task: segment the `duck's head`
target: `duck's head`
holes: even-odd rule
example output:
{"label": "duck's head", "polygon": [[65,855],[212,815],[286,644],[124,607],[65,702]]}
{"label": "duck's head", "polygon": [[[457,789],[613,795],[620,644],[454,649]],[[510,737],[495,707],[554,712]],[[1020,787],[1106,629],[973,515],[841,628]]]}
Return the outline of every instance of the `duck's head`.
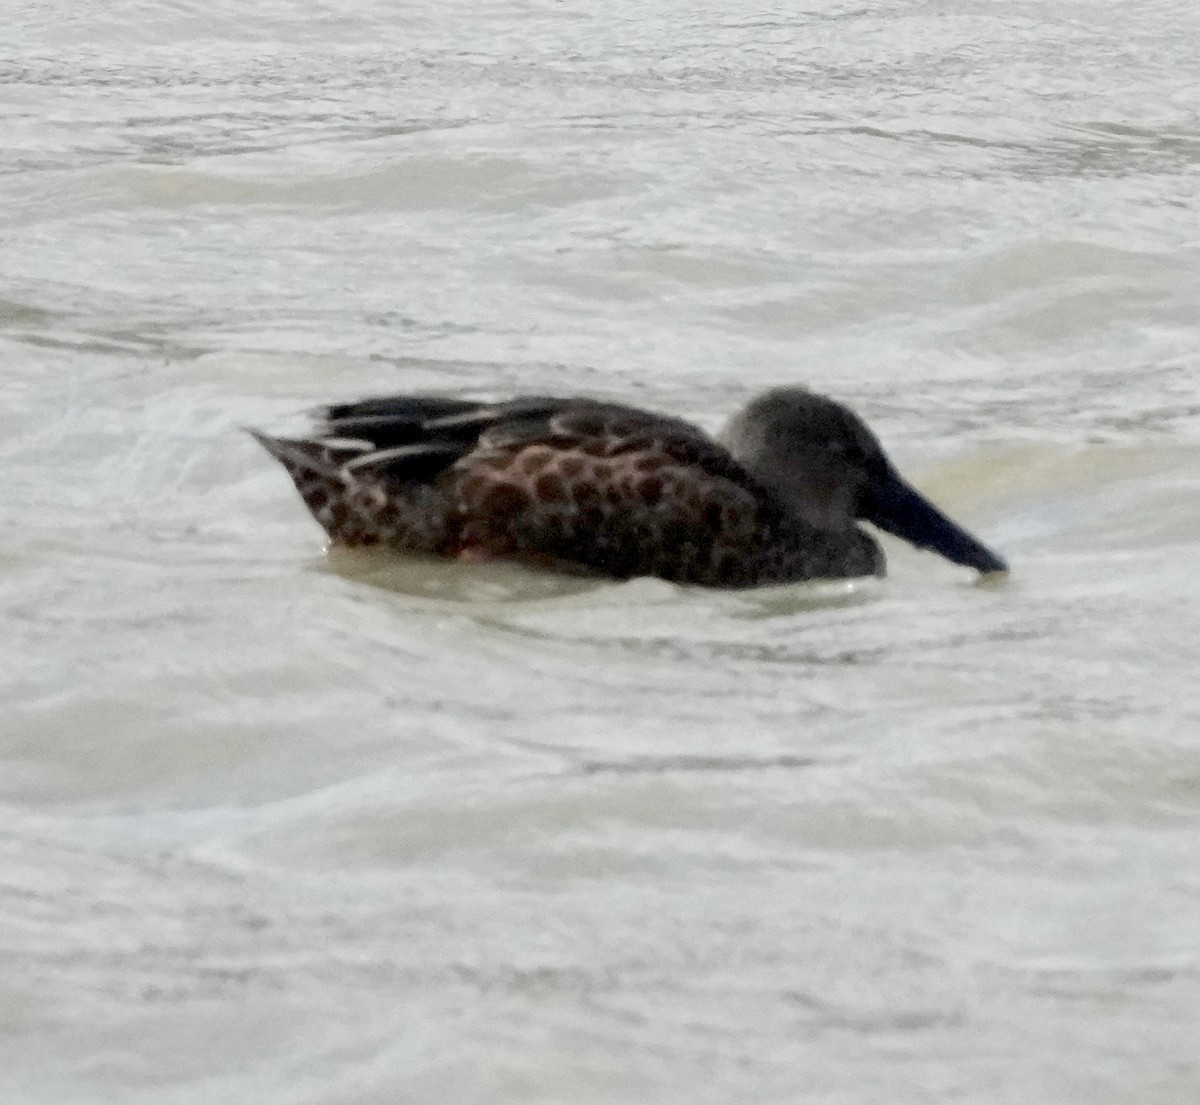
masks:
{"label": "duck's head", "polygon": [[1006,562],[941,512],[898,474],[874,435],[856,414],[833,400],[800,388],[776,388],[754,399],[723,431],[719,440],[739,462],[776,496],[785,509],[821,530],[837,530],[853,526],[856,520],[865,520],[919,548],[929,549],[954,562],[987,573],[1008,571]]}

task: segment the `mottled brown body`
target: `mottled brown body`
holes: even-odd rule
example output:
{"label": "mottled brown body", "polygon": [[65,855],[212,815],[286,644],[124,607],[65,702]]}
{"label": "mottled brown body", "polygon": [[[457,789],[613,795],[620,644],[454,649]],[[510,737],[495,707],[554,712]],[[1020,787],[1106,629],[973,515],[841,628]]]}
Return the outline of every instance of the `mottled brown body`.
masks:
{"label": "mottled brown body", "polygon": [[328,428],[334,439],[291,441],[255,436],[287,467],[308,507],[334,543],[347,546],[378,545],[440,557],[500,558],[621,579],[643,575],[708,586],[743,587],[801,579],[872,574],[882,570],[882,557],[874,541],[849,520],[840,530],[819,530],[788,514],[724,448],[688,422],[591,400],[522,400],[490,407],[442,400],[372,400],[331,409]]}
{"label": "mottled brown body", "polygon": [[[453,468],[440,484],[455,504],[462,523],[455,534],[458,551],[480,548],[495,556],[572,565],[617,579],[643,575],[713,586],[749,586],[832,571],[832,560],[824,567],[814,559],[814,533],[794,533],[778,510],[742,481],[672,456],[664,441],[609,438],[563,445],[537,444],[483,451]],[[867,550],[858,575],[875,570],[874,550]]]}

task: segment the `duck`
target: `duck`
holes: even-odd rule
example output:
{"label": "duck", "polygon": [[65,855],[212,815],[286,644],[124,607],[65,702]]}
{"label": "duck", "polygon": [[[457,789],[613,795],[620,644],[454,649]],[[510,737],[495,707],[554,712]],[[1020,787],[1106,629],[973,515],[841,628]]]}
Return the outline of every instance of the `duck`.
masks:
{"label": "duck", "polygon": [[867,524],[982,574],[1008,572],[1007,562],[942,512],[901,476],[864,420],[841,402],[803,387],[776,387],[754,398],[715,437],[685,419],[596,398],[527,396],[491,402],[429,395],[383,396],[329,405],[318,412],[319,424],[309,437],[285,438],[249,431],[288,473],[306,506],[334,546],[383,546],[398,553],[463,561],[513,561],[533,568],[617,580],[646,576],[701,587],[740,588],[885,575],[886,556]]}

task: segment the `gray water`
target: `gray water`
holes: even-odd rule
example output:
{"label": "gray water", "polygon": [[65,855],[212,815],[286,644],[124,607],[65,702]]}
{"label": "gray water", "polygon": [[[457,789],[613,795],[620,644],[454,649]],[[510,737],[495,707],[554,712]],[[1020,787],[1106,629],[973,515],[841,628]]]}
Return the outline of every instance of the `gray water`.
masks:
{"label": "gray water", "polygon": [[[55,4],[10,0],[0,17],[0,1084],[4,1102],[305,1105],[424,1103],[1189,1103],[1200,1099],[1200,315],[1200,9],[1187,2],[941,0],[807,5],[347,2]],[[994,583],[889,541],[889,580],[733,594],[327,553],[286,477],[239,427],[294,428],[313,404],[396,389],[471,395],[586,392],[681,414],[714,429],[750,395],[777,382],[807,383],[859,409],[912,480],[1013,562],[1009,579]]]}

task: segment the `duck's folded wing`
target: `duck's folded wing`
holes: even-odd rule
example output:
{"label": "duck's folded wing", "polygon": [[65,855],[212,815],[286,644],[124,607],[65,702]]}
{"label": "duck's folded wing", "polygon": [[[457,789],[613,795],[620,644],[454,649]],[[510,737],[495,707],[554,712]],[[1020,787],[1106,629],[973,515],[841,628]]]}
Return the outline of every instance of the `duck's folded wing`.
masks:
{"label": "duck's folded wing", "polygon": [[724,448],[691,422],[627,406],[588,399],[530,396],[494,403],[424,396],[390,396],[331,406],[323,412],[322,437],[364,442],[372,448],[355,463],[403,478],[411,478],[414,458],[422,458],[421,470],[425,478],[477,452],[493,454],[535,444],[593,456],[614,457],[627,454],[656,452],[684,466],[692,466],[737,480],[750,479]]}

